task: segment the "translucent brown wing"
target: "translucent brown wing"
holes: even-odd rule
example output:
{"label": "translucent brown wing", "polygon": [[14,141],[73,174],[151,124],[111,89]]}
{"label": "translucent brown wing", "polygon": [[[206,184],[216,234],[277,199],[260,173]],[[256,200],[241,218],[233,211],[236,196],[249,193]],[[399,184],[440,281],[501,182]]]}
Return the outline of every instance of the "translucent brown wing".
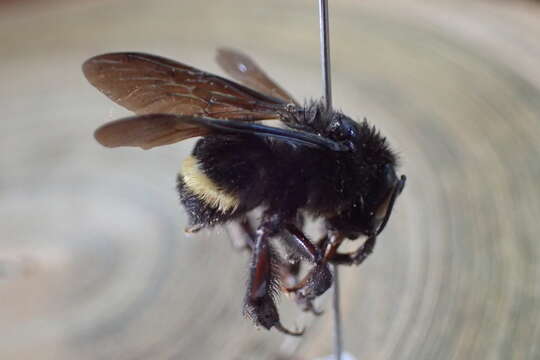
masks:
{"label": "translucent brown wing", "polygon": [[276,141],[296,146],[305,146],[332,151],[348,151],[349,149],[346,145],[311,133],[290,129],[285,129],[237,120],[227,120],[172,114],[148,114],[130,117],[108,123],[96,130],[95,137],[101,144],[108,147],[127,146],[136,146],[146,149],[162,145],[170,144],[191,137],[205,135],[212,133],[239,134],[247,134],[264,138],[271,138]]}
{"label": "translucent brown wing", "polygon": [[220,48],[217,53],[216,60],[223,70],[230,76],[236,80],[250,88],[265,94],[282,100],[288,103],[298,104],[292,96],[275,82],[248,56],[236,50],[228,48]]}
{"label": "translucent brown wing", "polygon": [[278,118],[277,113],[285,109],[286,103],[280,99],[261,94],[244,86],[175,61],[152,55],[140,53],[111,53],[94,57],[86,61],[83,66],[83,71],[89,82],[110,98],[117,103],[138,114],[161,113],[169,113],[227,119],[256,120]]}
{"label": "translucent brown wing", "polygon": [[171,114],[148,114],[121,119],[104,124],[95,131],[94,136],[99,143],[107,147],[131,146],[138,147],[146,150],[155,147],[175,143],[192,137],[208,135],[211,130],[181,121],[179,118]]}

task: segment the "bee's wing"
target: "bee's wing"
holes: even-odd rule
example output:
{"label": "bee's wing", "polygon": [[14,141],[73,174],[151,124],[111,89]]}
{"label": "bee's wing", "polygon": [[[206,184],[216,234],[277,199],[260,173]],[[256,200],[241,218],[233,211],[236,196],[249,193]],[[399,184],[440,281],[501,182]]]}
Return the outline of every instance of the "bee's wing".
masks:
{"label": "bee's wing", "polygon": [[169,114],[149,114],[137,116],[129,117],[117,120],[104,124],[95,131],[94,136],[99,143],[107,147],[131,146],[138,147],[146,150],[154,147],[166,145],[178,142],[192,137],[208,135],[211,131],[206,128],[196,126],[180,120],[181,116]]}
{"label": "bee's wing", "polygon": [[223,70],[230,76],[236,80],[252,89],[256,90],[262,93],[282,100],[288,103],[298,104],[294,98],[286,91],[276,83],[248,56],[237,50],[226,48],[220,48],[217,53],[216,60]]}
{"label": "bee's wing", "polygon": [[278,118],[277,113],[286,109],[286,103],[279,99],[267,96],[223,78],[171,60],[152,55],[140,53],[110,53],[91,58],[83,64],[83,71],[89,82],[114,101],[137,114],[162,113],[171,113],[183,115],[205,116],[214,118],[241,119],[247,121],[274,118]]}
{"label": "bee's wing", "polygon": [[249,134],[262,137],[269,137],[275,140],[302,146],[309,146],[332,151],[347,151],[348,149],[345,145],[314,134],[294,130],[277,128],[254,123],[248,123],[236,120],[223,120],[172,114],[146,114],[148,115],[135,116],[113,121],[102,126],[96,130],[95,137],[101,144],[108,147],[129,146],[136,146],[145,149],[177,142],[188,138],[216,133],[239,134]]}

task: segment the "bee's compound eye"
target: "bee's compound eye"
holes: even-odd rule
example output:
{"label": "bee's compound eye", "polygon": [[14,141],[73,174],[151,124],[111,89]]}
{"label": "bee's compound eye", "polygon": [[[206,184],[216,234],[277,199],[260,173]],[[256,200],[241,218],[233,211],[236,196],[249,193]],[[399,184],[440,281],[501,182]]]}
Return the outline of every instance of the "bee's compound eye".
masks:
{"label": "bee's compound eye", "polygon": [[384,180],[385,184],[388,189],[389,190],[393,189],[398,182],[399,181],[395,172],[394,167],[390,164],[386,164],[384,167]]}

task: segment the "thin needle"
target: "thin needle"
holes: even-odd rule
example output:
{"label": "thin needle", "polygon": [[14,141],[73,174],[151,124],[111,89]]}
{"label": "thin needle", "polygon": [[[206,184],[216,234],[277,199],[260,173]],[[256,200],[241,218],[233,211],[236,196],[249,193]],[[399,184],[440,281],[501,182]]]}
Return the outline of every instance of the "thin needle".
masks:
{"label": "thin needle", "polygon": [[327,110],[332,108],[331,74],[330,53],[329,36],[328,13],[328,9],[327,0],[319,0],[320,33],[321,54],[321,58],[323,81],[322,83],[324,91],[324,97],[326,104]]}
{"label": "thin needle", "polygon": [[342,340],[342,327],[341,320],[339,284],[338,266],[334,264],[333,269],[334,280],[333,299],[334,328],[334,344],[335,360],[341,360],[342,356],[342,346],[343,348]]}
{"label": "thin needle", "polygon": [[[321,55],[321,59],[323,80],[322,83],[324,91],[324,97],[327,109],[332,109],[331,72],[330,57],[328,7],[327,0],[319,0],[320,33]],[[341,314],[340,309],[339,277],[337,264],[333,268],[334,281],[333,302],[334,326],[334,344],[335,360],[341,360],[342,356],[342,344],[343,340],[342,335]]]}

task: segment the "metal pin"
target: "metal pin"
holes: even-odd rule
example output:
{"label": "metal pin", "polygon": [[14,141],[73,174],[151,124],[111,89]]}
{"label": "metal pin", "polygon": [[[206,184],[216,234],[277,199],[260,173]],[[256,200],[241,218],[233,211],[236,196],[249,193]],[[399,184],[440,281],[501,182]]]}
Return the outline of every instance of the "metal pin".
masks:
{"label": "metal pin", "polygon": [[334,264],[333,269],[334,282],[333,297],[333,302],[334,328],[334,346],[335,360],[342,360],[342,351],[343,345],[341,317],[340,304],[338,266]]}
{"label": "metal pin", "polygon": [[[321,53],[322,76],[323,80],[322,82],[325,102],[327,109],[332,109],[331,72],[329,34],[328,6],[327,0],[319,0],[320,35]],[[333,268],[334,283],[333,296],[333,302],[332,302],[334,318],[334,348],[335,360],[341,360],[342,356],[342,348],[343,344],[340,306],[339,279],[338,268],[336,264]]]}
{"label": "metal pin", "polygon": [[328,13],[328,9],[327,0],[319,0],[320,35],[321,59],[323,81],[322,82],[325,102],[328,109],[332,109],[331,73],[329,36]]}

